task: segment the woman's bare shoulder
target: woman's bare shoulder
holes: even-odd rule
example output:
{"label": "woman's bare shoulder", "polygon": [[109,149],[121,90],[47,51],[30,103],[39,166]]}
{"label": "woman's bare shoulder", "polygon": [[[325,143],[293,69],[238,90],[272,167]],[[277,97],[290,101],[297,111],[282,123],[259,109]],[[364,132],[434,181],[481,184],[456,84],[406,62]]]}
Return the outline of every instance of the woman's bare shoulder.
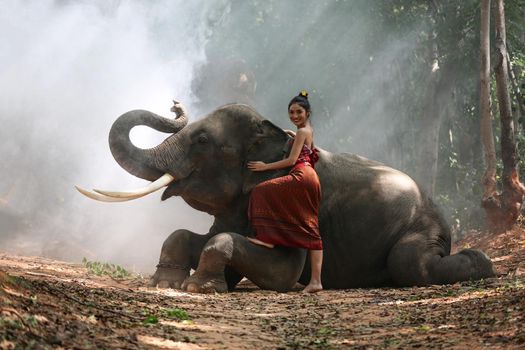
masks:
{"label": "woman's bare shoulder", "polygon": [[300,135],[309,136],[313,135],[313,129],[308,127],[302,127],[297,130],[297,135]]}

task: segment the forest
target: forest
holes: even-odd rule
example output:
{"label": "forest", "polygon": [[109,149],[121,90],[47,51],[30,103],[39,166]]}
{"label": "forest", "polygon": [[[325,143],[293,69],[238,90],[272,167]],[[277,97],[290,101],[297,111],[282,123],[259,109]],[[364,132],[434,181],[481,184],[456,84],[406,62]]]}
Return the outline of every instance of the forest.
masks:
{"label": "forest", "polygon": [[[246,66],[250,67],[257,84],[257,91],[254,95],[255,102],[267,115],[287,117],[271,101],[287,100],[282,91],[295,91],[296,79],[313,88],[316,128],[320,129],[323,148],[356,153],[387,163],[410,174],[428,191],[445,211],[459,239],[468,229],[484,229],[485,212],[480,204],[484,195],[483,176],[487,168],[481,134],[480,87],[481,1],[366,1],[303,2],[300,18],[292,16],[292,9],[271,1],[242,4],[251,16],[223,19],[218,30],[211,36],[208,48],[209,57],[243,56]],[[517,152],[516,160],[523,154],[524,98],[524,1],[505,1],[506,53],[505,64],[508,68],[507,82],[513,127],[512,135]],[[490,71],[491,131],[496,153],[495,176],[500,189],[503,167],[501,148],[502,138],[500,103],[497,97],[495,67],[497,63],[495,19],[485,33],[490,36]],[[294,54],[278,62],[280,66],[277,71],[260,51],[279,52],[283,44],[273,39],[279,32],[296,33],[297,37],[287,42]],[[272,84],[283,71],[289,71],[279,90],[272,88]],[[521,177],[524,170],[523,163],[518,161],[515,165]],[[313,19],[324,25],[300,26]],[[312,62],[321,52],[323,56],[322,62]],[[244,31],[234,31],[241,26]]]}

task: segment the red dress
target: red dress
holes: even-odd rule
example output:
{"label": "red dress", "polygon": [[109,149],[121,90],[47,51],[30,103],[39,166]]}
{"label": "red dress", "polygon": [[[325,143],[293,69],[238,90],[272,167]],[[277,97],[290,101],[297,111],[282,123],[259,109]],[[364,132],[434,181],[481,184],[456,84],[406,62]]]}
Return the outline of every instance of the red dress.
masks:
{"label": "red dress", "polygon": [[304,144],[301,152],[294,166],[288,175],[265,181],[257,185],[252,191],[249,206],[249,218],[254,229],[258,240],[275,245],[304,248],[311,250],[323,250],[318,223],[318,213],[321,195],[321,191],[319,179],[314,169],[314,165],[318,158],[317,149],[311,150]]}

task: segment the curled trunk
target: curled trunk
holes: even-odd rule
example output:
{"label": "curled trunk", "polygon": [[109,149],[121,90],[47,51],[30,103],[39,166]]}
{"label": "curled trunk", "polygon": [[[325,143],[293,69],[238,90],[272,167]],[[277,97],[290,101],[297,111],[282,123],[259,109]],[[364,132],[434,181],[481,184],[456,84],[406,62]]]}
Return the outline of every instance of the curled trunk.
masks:
{"label": "curled trunk", "polygon": [[144,110],[135,110],[124,113],[113,124],[109,136],[109,144],[113,156],[120,166],[130,173],[136,176],[153,182],[165,173],[159,167],[158,160],[156,160],[157,149],[159,146],[149,149],[142,149],[133,145],[129,136],[131,129],[136,126],[143,125],[150,127],[158,131],[168,133],[175,133],[181,130],[187,123],[187,117],[185,113],[178,114],[176,119],[169,119]]}

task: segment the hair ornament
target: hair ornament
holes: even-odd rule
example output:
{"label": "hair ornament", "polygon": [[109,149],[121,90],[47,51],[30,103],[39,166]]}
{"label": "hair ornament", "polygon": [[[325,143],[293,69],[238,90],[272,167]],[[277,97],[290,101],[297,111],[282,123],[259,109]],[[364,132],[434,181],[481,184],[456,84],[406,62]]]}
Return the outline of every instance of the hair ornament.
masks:
{"label": "hair ornament", "polygon": [[305,90],[303,90],[299,92],[299,94],[292,98],[288,105],[288,109],[289,111],[291,105],[293,104],[297,104],[303,108],[304,108],[306,112],[310,113],[311,109],[310,104],[308,98],[308,92]]}

